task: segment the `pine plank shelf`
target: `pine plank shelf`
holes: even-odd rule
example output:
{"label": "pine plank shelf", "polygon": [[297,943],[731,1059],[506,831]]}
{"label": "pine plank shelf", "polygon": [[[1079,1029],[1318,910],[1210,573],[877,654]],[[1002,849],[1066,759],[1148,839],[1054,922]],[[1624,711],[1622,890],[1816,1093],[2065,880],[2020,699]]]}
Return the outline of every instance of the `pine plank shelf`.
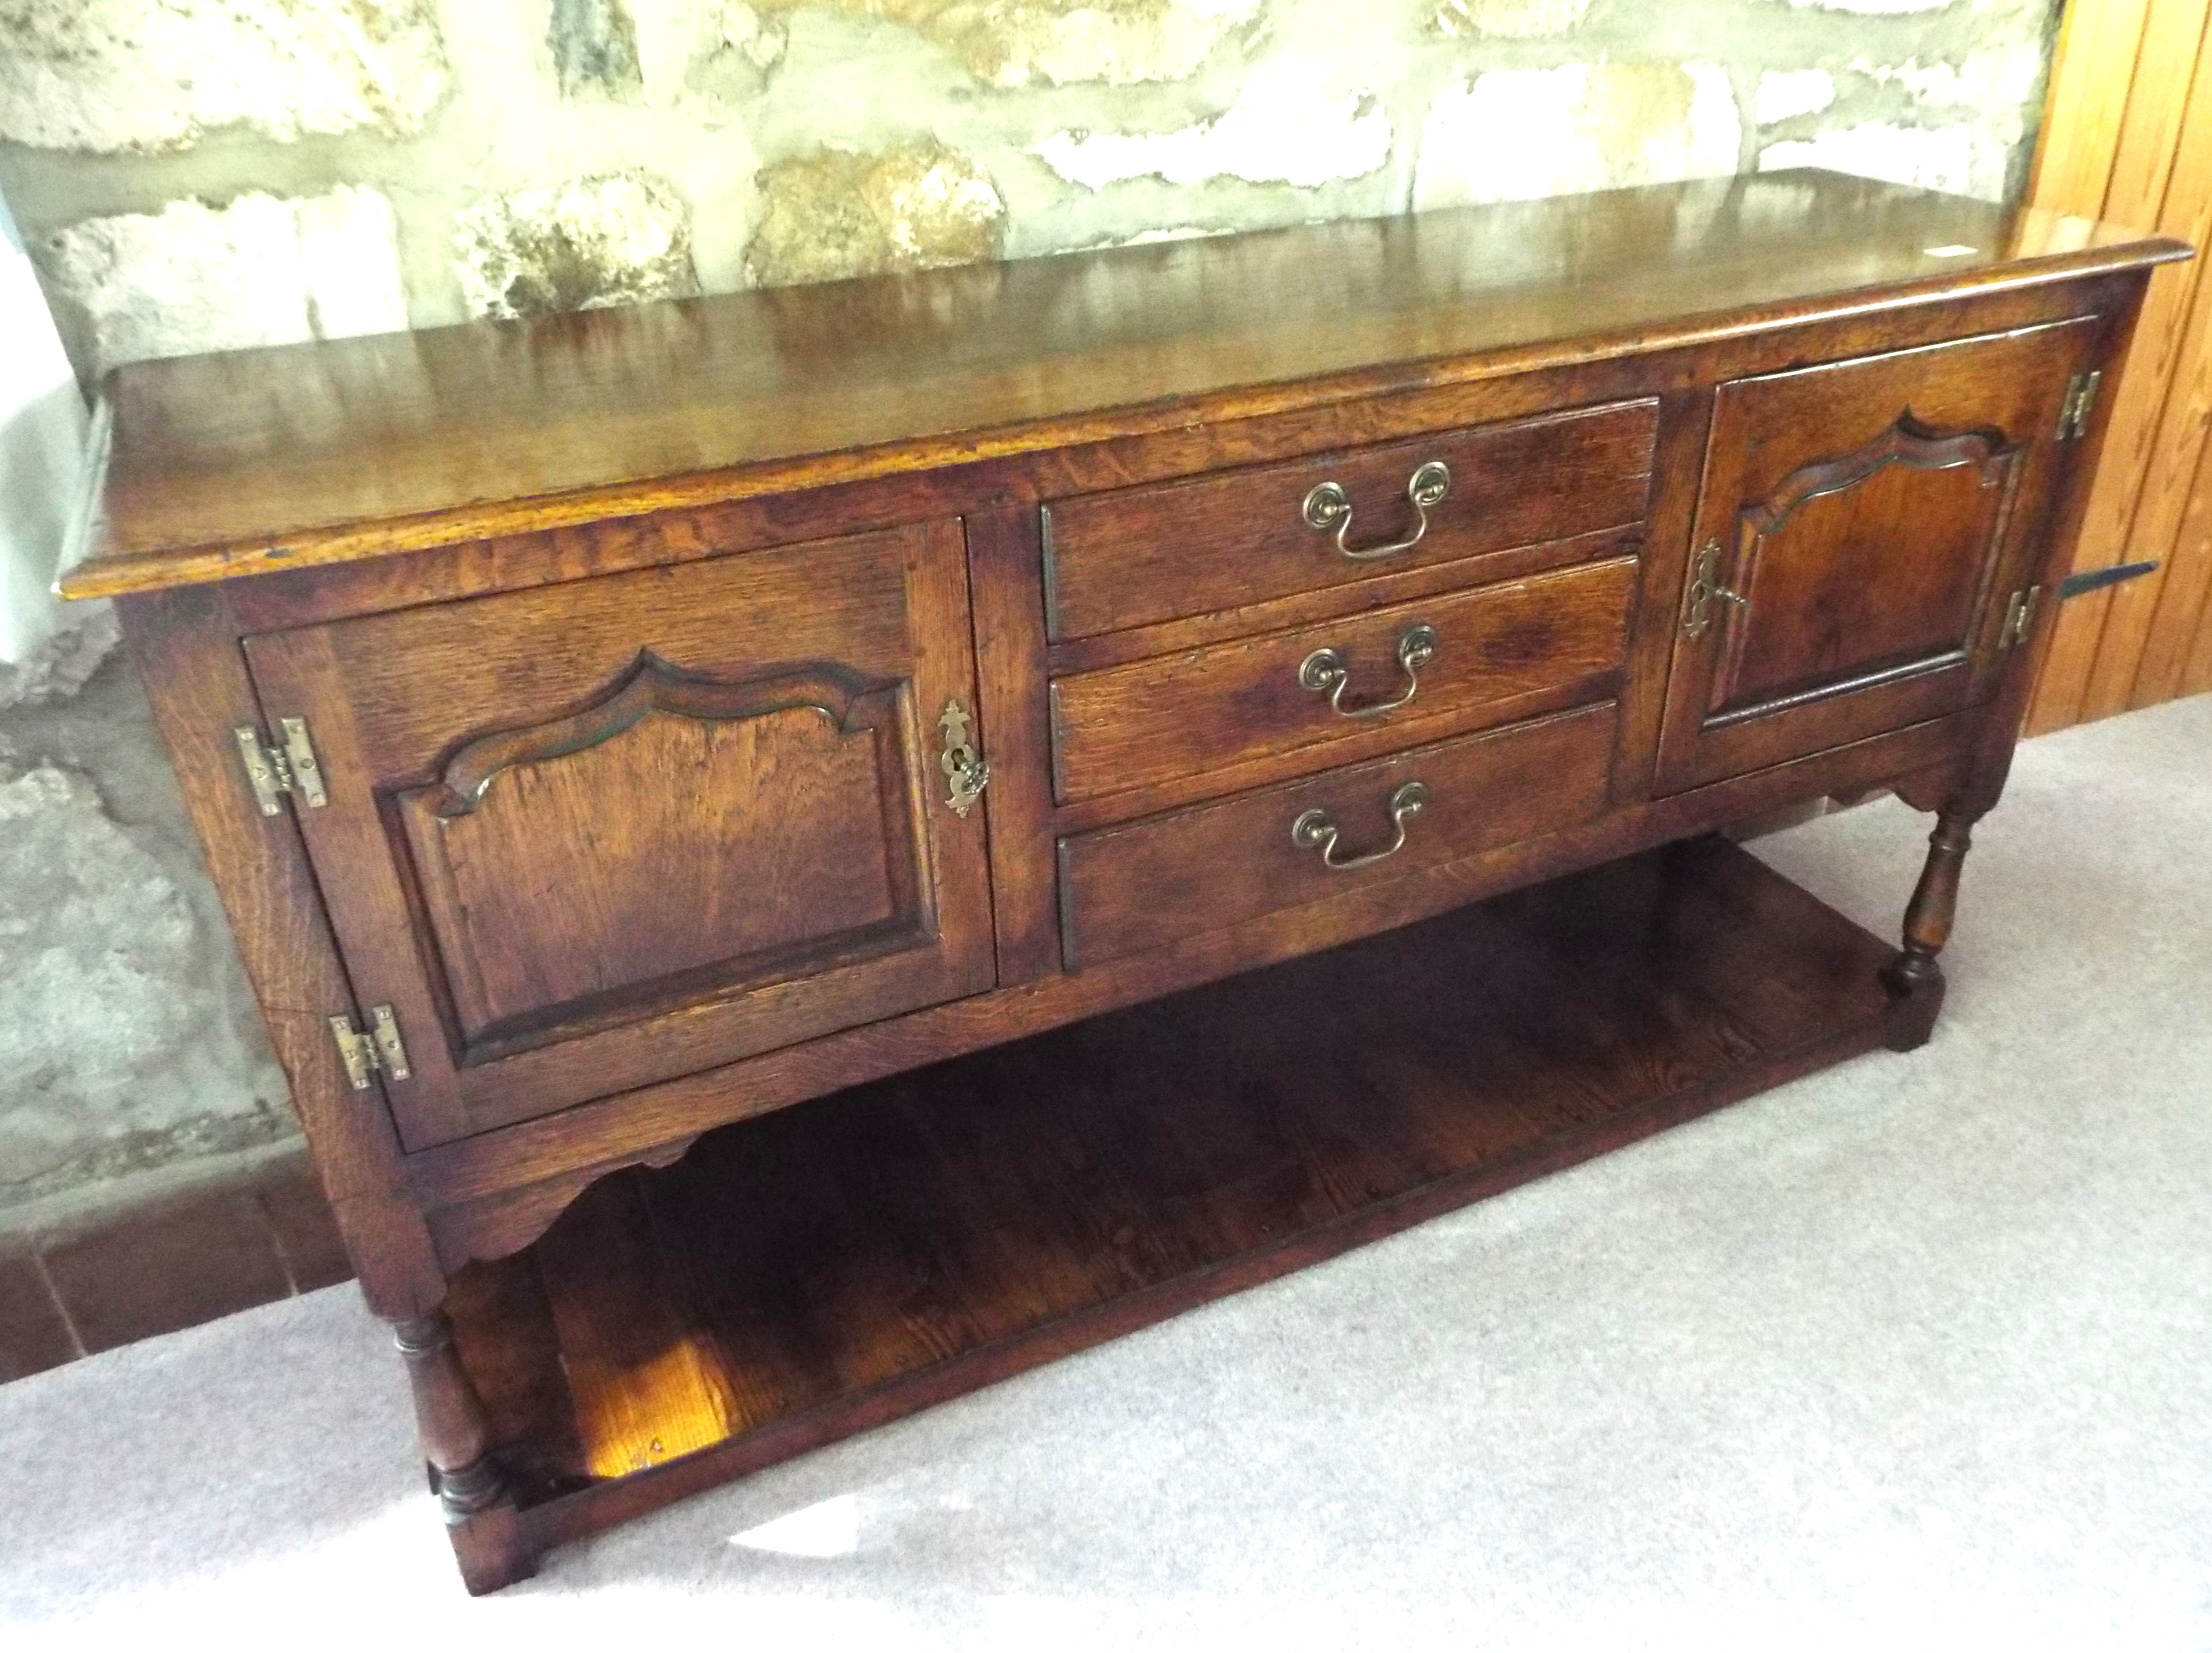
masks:
{"label": "pine plank shelf", "polygon": [[1721,838],[1668,846],[1376,937],[712,1132],[670,1169],[627,1170],[592,1186],[534,1246],[459,1278],[452,1310],[464,1363],[482,1389],[533,1543],[554,1543],[1328,1257],[1886,1042],[1898,1005],[1877,978],[1893,950]]}

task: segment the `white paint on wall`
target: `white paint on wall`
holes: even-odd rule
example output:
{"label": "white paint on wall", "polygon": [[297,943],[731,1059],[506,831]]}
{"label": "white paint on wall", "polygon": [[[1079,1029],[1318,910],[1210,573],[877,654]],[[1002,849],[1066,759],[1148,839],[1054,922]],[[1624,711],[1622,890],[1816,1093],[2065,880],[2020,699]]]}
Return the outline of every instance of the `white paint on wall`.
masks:
{"label": "white paint on wall", "polygon": [[2030,104],[2043,71],[2043,55],[2038,46],[2023,44],[1972,52],[1958,64],[1940,61],[1923,65],[1917,58],[1885,66],[1860,58],[1851,64],[1852,70],[1881,82],[1900,84],[1929,106],[1969,109],[2012,114],[2015,121],[2021,106]]}
{"label": "white paint on wall", "polygon": [[26,695],[38,674],[28,668],[66,625],[80,626],[92,617],[81,611],[64,619],[51,590],[76,492],[88,419],[87,410],[39,284],[3,205],[0,209],[0,336],[7,343],[0,352],[0,705]]}
{"label": "white paint on wall", "polygon": [[[1771,144],[1759,156],[1759,169],[1764,172],[1802,166],[1828,167],[1863,177],[1965,194],[1989,195],[1987,174],[1978,172],[1975,134],[1970,125],[1954,125],[1935,128],[1907,127],[1888,123],[1865,123],[1820,133],[1811,138]],[[2002,185],[2001,167],[1996,184]]]}
{"label": "white paint on wall", "polygon": [[1599,63],[1492,72],[1446,88],[1431,107],[1423,131],[1413,196],[1415,208],[1534,198],[1569,192],[1734,173],[1739,160],[1741,124],[1727,71],[1717,64]]}
{"label": "white paint on wall", "polygon": [[1922,13],[1941,10],[1953,3],[1953,0],[1790,0],[1790,5],[1800,9],[1814,9],[1868,15],[1888,15]]}
{"label": "white paint on wall", "polygon": [[1363,90],[1334,91],[1319,76],[1302,68],[1260,78],[1225,112],[1214,119],[1164,133],[1104,133],[1066,130],[1049,136],[1032,150],[1062,178],[1093,190],[1137,178],[1155,177],[1182,185],[1224,178],[1310,186],[1372,174],[1388,161],[1391,140],[1390,121],[1376,98]]}
{"label": "white paint on wall", "polygon": [[392,204],[374,190],[344,185],[324,196],[299,201],[250,192],[217,210],[192,199],[173,202],[161,213],[91,218],[53,238],[50,273],[68,300],[82,307],[93,329],[97,370],[132,360],[404,329],[408,324]]}
{"label": "white paint on wall", "polygon": [[278,140],[372,127],[397,137],[419,133],[448,88],[447,67],[432,0],[14,0],[0,8],[0,136],[26,144],[100,152],[181,149],[210,129],[243,124]]}
{"label": "white paint on wall", "polygon": [[1758,125],[1767,125],[1825,110],[1834,103],[1838,94],[1832,76],[1825,70],[1816,68],[1802,70],[1765,72],[1759,80],[1754,98],[1754,119]]}
{"label": "white paint on wall", "polygon": [[[978,38],[966,55],[999,60],[983,76],[994,85],[1011,88],[1041,82],[1058,86],[1097,82],[1117,87],[1177,80],[1196,73],[1224,37],[1252,22],[1261,9],[1259,0],[1167,0],[1153,6],[1001,5],[975,9]],[[968,11],[957,6],[941,15],[948,21]]]}

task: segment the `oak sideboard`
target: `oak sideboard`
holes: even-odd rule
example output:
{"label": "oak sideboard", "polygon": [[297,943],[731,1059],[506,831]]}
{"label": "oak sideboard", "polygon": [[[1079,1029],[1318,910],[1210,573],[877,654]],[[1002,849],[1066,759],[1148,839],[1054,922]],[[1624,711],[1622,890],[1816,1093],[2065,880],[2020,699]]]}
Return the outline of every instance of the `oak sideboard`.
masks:
{"label": "oak sideboard", "polygon": [[[2185,246],[2078,220],[1803,170],[125,366],[106,383],[70,596],[114,596],[368,1304],[397,1328],[433,1486],[472,1590],[524,1577],[550,1545],[1289,1269],[1831,1062],[1929,1036],[1969,828],[1997,800],[2145,282]],[[1754,815],[1881,788],[1936,817],[1899,947],[1867,934],[1717,834]]]}

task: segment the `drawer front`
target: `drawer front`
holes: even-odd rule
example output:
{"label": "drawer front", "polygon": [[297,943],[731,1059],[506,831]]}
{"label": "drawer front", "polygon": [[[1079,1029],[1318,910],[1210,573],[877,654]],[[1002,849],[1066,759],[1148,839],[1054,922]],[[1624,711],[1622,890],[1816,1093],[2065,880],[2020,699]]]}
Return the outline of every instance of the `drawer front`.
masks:
{"label": "drawer front", "polygon": [[[1048,623],[1054,641],[1097,635],[1354,582],[1373,574],[1640,522],[1646,512],[1658,406],[1647,400],[1534,418],[1216,477],[1052,501],[1044,511]],[[1411,494],[1431,466],[1445,472],[1442,497],[1418,506]]]}
{"label": "drawer front", "polygon": [[1396,878],[1591,819],[1603,809],[1618,708],[1610,702],[1522,725],[1462,737],[1323,775],[1062,841],[1060,848],[1065,958],[1071,970],[1326,899],[1372,882]]}
{"label": "drawer front", "polygon": [[951,698],[975,706],[962,533],[944,522],[264,634],[246,643],[269,728],[296,719],[313,741],[328,797],[297,814],[362,1009],[389,1007],[412,1070],[386,1084],[408,1146],[426,1146],[988,988],[994,963],[982,808],[948,808],[938,717]]}
{"label": "drawer front", "polygon": [[1052,686],[1055,793],[1062,803],[1088,799],[1295,751],[1350,744],[1376,751],[1445,732],[1446,725],[1505,720],[1515,703],[1539,695],[1575,692],[1594,700],[1617,690],[1638,562],[1632,557],[1390,606],[1319,624],[1060,678]]}

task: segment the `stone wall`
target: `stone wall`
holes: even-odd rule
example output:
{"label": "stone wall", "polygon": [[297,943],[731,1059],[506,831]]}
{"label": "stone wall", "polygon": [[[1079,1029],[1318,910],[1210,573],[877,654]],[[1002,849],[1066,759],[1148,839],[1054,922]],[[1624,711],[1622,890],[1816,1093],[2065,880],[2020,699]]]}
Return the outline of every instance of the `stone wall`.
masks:
{"label": "stone wall", "polygon": [[[0,0],[0,179],[82,378],[137,357],[570,307],[1807,162],[1999,198],[2021,187],[2055,19],[2055,0]],[[261,1143],[289,1128],[281,1090],[131,678],[112,660],[84,682],[109,630],[93,615],[46,661],[0,670],[0,1207],[160,1163]]]}

